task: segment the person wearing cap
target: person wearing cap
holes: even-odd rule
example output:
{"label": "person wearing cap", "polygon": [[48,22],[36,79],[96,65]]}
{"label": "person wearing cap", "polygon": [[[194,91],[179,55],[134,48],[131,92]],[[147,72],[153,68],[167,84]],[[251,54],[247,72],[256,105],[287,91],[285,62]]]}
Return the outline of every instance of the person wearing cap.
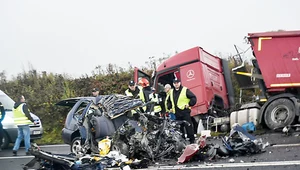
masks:
{"label": "person wearing cap", "polygon": [[[143,98],[142,87],[136,85],[136,83],[132,80],[130,80],[128,84],[128,88],[125,92],[125,95],[128,96],[133,97],[131,98],[139,99]],[[131,116],[134,116],[132,115],[136,113],[136,111],[135,110],[131,110]]]}
{"label": "person wearing cap", "polygon": [[133,80],[130,80],[128,84],[128,88],[125,92],[125,95],[128,96],[132,96],[134,98],[139,98],[139,96],[141,88],[139,88]]}
{"label": "person wearing cap", "polygon": [[185,127],[187,133],[187,137],[189,138],[190,143],[194,143],[195,141],[193,123],[190,115],[191,111],[191,106],[193,106],[197,103],[197,99],[195,95],[186,87],[182,86],[180,80],[178,79],[174,79],[173,82],[174,88],[170,93],[167,103],[169,111],[174,113],[176,116],[176,120],[184,120],[190,123],[190,126],[187,125],[181,126],[181,130],[184,135],[184,129]]}
{"label": "person wearing cap", "polygon": [[99,89],[97,88],[93,88],[92,91],[92,96],[94,97],[98,97],[99,95]]}

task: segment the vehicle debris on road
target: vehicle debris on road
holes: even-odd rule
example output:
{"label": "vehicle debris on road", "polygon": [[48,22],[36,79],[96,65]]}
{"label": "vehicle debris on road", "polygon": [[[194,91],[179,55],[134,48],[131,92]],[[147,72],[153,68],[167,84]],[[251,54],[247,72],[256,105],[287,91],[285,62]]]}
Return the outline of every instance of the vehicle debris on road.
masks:
{"label": "vehicle debris on road", "polygon": [[[116,167],[125,168],[146,168],[149,166],[155,166],[158,161],[167,160],[171,162],[183,164],[184,163],[194,161],[211,161],[221,157],[225,157],[249,154],[261,153],[267,145],[263,144],[261,140],[257,139],[237,124],[231,128],[230,135],[220,139],[223,144],[214,143],[207,144],[205,135],[198,138],[195,143],[189,144],[186,140],[182,138],[183,135],[180,130],[180,125],[188,122],[172,120],[167,117],[161,117],[137,111],[136,115],[131,117],[110,136],[100,140],[94,138],[95,131],[92,117],[103,116],[118,117],[118,114],[123,114],[131,109],[143,106],[137,99],[133,99],[119,95],[104,96],[97,104],[91,105],[93,111],[85,113],[82,117],[83,121],[79,121],[80,126],[85,127],[85,133],[82,133],[82,155],[68,154],[55,154],[41,150],[37,145],[32,145],[31,154],[36,157],[25,166],[24,169],[28,168],[45,169],[49,168],[77,170],[86,168],[90,168],[98,170],[106,168]],[[96,111],[95,105],[100,109]]]}

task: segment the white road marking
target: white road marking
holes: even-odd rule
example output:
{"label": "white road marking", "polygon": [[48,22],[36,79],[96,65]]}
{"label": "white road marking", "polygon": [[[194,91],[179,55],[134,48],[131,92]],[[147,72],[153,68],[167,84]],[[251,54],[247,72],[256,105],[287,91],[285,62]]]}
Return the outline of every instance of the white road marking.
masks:
{"label": "white road marking", "polygon": [[10,157],[0,157],[0,160],[9,159],[23,159],[34,158],[34,156],[12,156]]}
{"label": "white road marking", "polygon": [[158,169],[181,169],[185,168],[190,169],[209,168],[219,168],[221,167],[226,168],[243,167],[253,167],[270,166],[279,166],[296,165],[300,165],[300,161],[275,161],[273,162],[262,162],[244,163],[234,163],[216,164],[211,164],[207,165],[203,164],[199,164],[198,166],[187,166],[183,165],[167,166],[162,166]]}
{"label": "white road marking", "polygon": [[60,145],[42,145],[38,147],[42,148],[55,147],[66,147],[71,146],[66,144],[62,144]]}
{"label": "white road marking", "polygon": [[289,147],[300,146],[300,142],[299,144],[282,144],[274,145],[271,147]]}

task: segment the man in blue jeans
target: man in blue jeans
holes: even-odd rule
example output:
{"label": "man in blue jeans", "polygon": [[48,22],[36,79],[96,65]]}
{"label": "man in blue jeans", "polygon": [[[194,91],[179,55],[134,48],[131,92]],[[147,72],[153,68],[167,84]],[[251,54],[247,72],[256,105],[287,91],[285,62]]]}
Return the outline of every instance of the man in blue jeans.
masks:
{"label": "man in blue jeans", "polygon": [[29,125],[31,124],[35,124],[35,122],[33,118],[31,117],[30,112],[25,102],[25,98],[22,94],[22,96],[20,96],[19,101],[15,103],[13,111],[14,118],[14,122],[18,127],[18,136],[15,142],[13,149],[13,155],[16,156],[22,140],[23,139],[24,139],[26,155],[30,155],[29,151],[30,145],[30,129]]}

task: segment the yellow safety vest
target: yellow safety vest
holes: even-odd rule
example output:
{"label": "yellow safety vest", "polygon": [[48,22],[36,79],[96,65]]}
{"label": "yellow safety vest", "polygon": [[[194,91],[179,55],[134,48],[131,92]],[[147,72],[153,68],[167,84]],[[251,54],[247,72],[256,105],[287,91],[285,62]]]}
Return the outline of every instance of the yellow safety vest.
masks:
{"label": "yellow safety vest", "polygon": [[[190,100],[191,99],[187,98],[186,94],[187,88],[185,87],[183,87],[178,98],[177,105],[177,106],[180,110],[184,110],[186,105],[188,105]],[[171,91],[170,96],[172,98],[170,98],[172,105],[173,112],[174,110],[174,114],[176,112],[175,109],[173,109],[174,108],[175,108],[174,100],[173,91]]]}
{"label": "yellow safety vest", "polygon": [[[138,94],[140,99],[144,102],[145,102],[145,99],[144,94],[142,88],[143,87],[137,86],[139,89],[139,94]],[[125,92],[126,96],[133,96],[132,92],[128,91],[130,90],[128,88]],[[134,110],[130,111],[133,113],[136,113],[136,111]],[[146,109],[146,107],[143,107],[144,112]]]}
{"label": "yellow safety vest", "polygon": [[[167,103],[169,102],[167,102],[169,98],[171,93],[173,93],[173,89],[170,89],[167,93],[166,95],[165,102],[164,101],[166,112],[169,112],[168,105]],[[172,109],[174,112],[175,108],[173,106],[175,105],[172,105]]]}
{"label": "yellow safety vest", "polygon": [[132,92],[131,91],[130,93],[128,88],[125,92],[125,95],[128,96],[133,96]]}
{"label": "yellow safety vest", "polygon": [[[154,109],[152,110],[156,113],[161,112],[162,109],[161,108],[159,104],[158,106],[159,103],[158,94],[152,93],[149,95],[149,99],[151,99],[151,101],[155,102]],[[155,98],[154,96],[155,94]]]}
{"label": "yellow safety vest", "polygon": [[16,125],[27,125],[34,124],[26,117],[25,112],[24,114],[22,107],[23,109],[23,105],[26,103],[24,103],[20,104],[16,109],[13,109],[13,114],[14,118],[13,118],[15,126]]}

